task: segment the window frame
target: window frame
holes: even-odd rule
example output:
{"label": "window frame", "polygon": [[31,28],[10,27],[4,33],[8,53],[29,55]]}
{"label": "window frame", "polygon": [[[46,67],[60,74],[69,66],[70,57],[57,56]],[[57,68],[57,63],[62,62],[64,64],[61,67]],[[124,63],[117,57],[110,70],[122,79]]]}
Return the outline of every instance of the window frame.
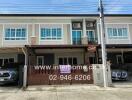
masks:
{"label": "window frame", "polygon": [[[116,55],[116,58],[117,64],[123,64],[123,60],[124,62],[123,58],[124,59],[122,55]],[[121,59],[121,62],[119,62],[119,59]]]}
{"label": "window frame", "polygon": [[[37,66],[43,66],[44,64],[44,56],[37,56]],[[39,65],[38,62],[39,62],[38,59],[41,58],[42,60],[42,65]]]}
{"label": "window frame", "polygon": [[[24,27],[20,27],[16,28],[12,27],[7,27],[5,28],[4,29],[4,40],[7,41],[26,41],[28,37],[28,29]],[[21,34],[18,34],[22,36],[21,37],[17,37],[17,30],[21,29],[19,30],[21,30]],[[12,33],[11,29],[12,31],[14,28],[15,32],[15,36],[13,37],[11,36]],[[23,33],[23,28],[25,31],[25,37],[22,37]],[[7,32],[9,32],[8,35],[10,35],[10,36],[6,37],[7,34],[6,34],[6,30],[9,30]]]}
{"label": "window frame", "polygon": [[[40,30],[39,35],[39,40],[42,41],[62,41],[63,39],[63,25],[61,25],[61,27],[56,26],[52,27],[48,27],[44,26],[46,27],[42,27],[38,26],[40,27],[39,30]],[[49,36],[50,38],[51,39],[47,39],[47,35],[44,40],[44,37],[41,37],[41,30],[43,29],[50,29],[51,34],[50,32],[51,36]],[[57,37],[57,30],[60,29],[61,31],[61,37]],[[56,28],[56,37],[54,37],[52,32],[54,28],[55,30]],[[47,25],[51,25],[50,24],[47,24]],[[52,25],[53,25],[55,24],[51,24]],[[46,25],[45,23],[44,25]],[[59,23],[58,25],[60,25]],[[43,38],[43,39],[42,40],[42,38]],[[58,40],[58,38],[59,38],[59,39]]]}
{"label": "window frame", "polygon": [[76,58],[77,64],[76,65],[78,65],[78,57],[74,56],[73,57],[69,56],[62,56],[58,57],[58,62],[57,60],[59,66],[59,59],[62,59],[63,63],[62,61],[63,65],[66,65],[64,64],[64,60],[66,57],[67,65],[69,65],[69,59],[73,58],[72,59],[72,65],[74,65],[73,63],[73,59]]}
{"label": "window frame", "polygon": [[[6,57],[4,58],[0,57],[0,58],[2,61],[2,66],[6,65],[5,64],[5,61],[7,58],[8,62],[8,63],[12,63],[15,62],[15,58],[13,57]],[[9,62],[9,59],[13,59],[13,62]],[[0,65],[0,67],[1,67],[1,66]]]}
{"label": "window frame", "polygon": [[[95,30],[86,30],[87,39],[90,39],[89,38],[89,37],[87,33],[87,32],[92,31],[93,31],[94,37],[93,41],[97,40],[96,39]],[[88,41],[89,41],[90,40],[88,40]]]}
{"label": "window frame", "polygon": [[[108,39],[119,39],[123,40],[124,38],[124,40],[129,39],[129,31],[127,27],[107,27],[107,33]],[[117,32],[117,36],[115,36],[114,37],[113,32],[115,28]],[[123,36],[124,33],[123,32],[124,28],[127,32],[127,33],[126,37],[124,34]],[[120,28],[122,32],[122,36],[118,35],[121,34],[119,32]],[[109,33],[109,29],[111,29],[112,33]]]}
{"label": "window frame", "polygon": [[77,33],[78,31],[81,32],[81,37],[80,37],[82,41],[82,38],[83,30],[72,30],[72,34],[71,32],[72,36],[72,44],[74,44],[73,41],[73,31],[76,31],[76,44],[78,43],[77,40],[77,36],[78,38]]}

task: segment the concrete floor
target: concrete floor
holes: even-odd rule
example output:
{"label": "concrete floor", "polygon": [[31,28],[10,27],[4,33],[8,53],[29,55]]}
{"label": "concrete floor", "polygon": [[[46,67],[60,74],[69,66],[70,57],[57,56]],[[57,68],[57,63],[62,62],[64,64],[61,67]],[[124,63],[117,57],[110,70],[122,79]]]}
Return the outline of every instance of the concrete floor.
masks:
{"label": "concrete floor", "polygon": [[132,87],[130,88],[105,88],[107,89],[100,87],[96,86],[82,85],[74,85],[72,86],[34,86],[28,87],[26,91],[22,91],[22,89],[18,89],[17,87],[11,88],[9,87],[5,88],[7,87],[2,88],[0,87],[1,92],[0,93],[0,100],[132,100]]}

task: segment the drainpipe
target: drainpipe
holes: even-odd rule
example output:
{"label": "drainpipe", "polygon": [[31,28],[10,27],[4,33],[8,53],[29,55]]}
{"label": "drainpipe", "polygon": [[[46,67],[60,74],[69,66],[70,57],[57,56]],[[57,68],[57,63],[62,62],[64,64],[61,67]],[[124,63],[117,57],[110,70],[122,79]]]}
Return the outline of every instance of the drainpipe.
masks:
{"label": "drainpipe", "polygon": [[23,71],[23,89],[25,89],[27,85],[27,54],[25,50],[24,49],[23,47],[22,50],[25,56],[25,63]]}

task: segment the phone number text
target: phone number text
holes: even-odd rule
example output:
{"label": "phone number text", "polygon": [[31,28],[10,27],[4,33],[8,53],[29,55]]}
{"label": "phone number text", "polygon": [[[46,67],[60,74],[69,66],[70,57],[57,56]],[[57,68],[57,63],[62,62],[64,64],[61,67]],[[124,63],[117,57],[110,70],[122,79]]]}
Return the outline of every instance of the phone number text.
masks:
{"label": "phone number text", "polygon": [[57,79],[62,80],[91,80],[91,75],[73,75],[75,76],[69,75],[49,75],[49,80],[59,80]]}

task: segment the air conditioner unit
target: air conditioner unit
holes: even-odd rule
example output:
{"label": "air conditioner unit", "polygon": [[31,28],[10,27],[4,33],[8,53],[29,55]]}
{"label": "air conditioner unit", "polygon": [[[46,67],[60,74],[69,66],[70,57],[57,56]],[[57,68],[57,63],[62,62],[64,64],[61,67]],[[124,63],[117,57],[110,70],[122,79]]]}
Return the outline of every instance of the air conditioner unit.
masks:
{"label": "air conditioner unit", "polygon": [[95,22],[91,21],[87,21],[86,23],[86,27],[87,29],[91,28],[95,28]]}
{"label": "air conditioner unit", "polygon": [[82,28],[82,22],[72,22],[72,29],[76,29],[74,30],[78,29],[81,30]]}

